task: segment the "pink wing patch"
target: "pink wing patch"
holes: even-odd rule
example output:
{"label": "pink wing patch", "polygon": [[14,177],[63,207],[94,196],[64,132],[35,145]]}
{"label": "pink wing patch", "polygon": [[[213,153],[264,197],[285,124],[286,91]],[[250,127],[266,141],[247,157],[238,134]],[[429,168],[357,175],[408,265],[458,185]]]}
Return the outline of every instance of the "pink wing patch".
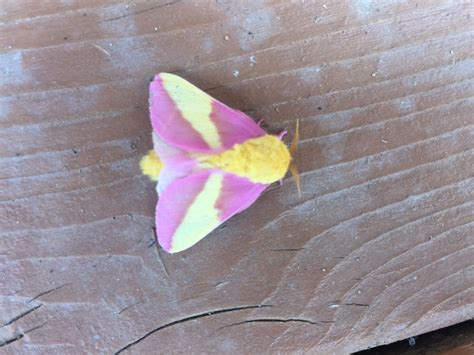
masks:
{"label": "pink wing patch", "polygon": [[230,218],[234,215],[246,209],[255,202],[262,192],[266,189],[268,185],[252,183],[248,179],[239,177],[231,174],[225,174],[221,193],[217,202],[216,206],[220,212],[220,218],[222,222]]}
{"label": "pink wing patch", "polygon": [[[240,111],[234,110],[208,95],[196,87],[188,83],[183,79],[166,73],[157,74],[150,86],[150,109],[152,126],[156,134],[166,143],[184,150],[189,151],[208,153],[217,153],[231,148],[236,144],[242,144],[245,140],[262,136],[266,134],[252,119]],[[186,107],[197,106],[201,103],[210,105],[209,115],[200,121],[208,120],[216,131],[221,143],[216,146],[212,147],[201,132],[197,131],[182,111],[179,104],[172,98],[173,95],[189,103]],[[163,82],[164,76],[173,90],[172,96]]]}
{"label": "pink wing patch", "polygon": [[240,144],[251,138],[256,138],[264,135],[267,133],[263,129],[254,122],[251,118],[240,111],[234,110],[217,100],[213,99],[211,118],[217,129],[221,138],[222,146],[222,151],[231,148],[236,144]]}

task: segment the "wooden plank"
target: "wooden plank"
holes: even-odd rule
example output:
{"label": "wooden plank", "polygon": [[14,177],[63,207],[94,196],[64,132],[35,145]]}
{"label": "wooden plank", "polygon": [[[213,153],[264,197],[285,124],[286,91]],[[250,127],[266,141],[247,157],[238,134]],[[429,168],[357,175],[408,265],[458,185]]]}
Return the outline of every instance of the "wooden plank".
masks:
{"label": "wooden plank", "polygon": [[[4,1],[0,6],[0,178],[0,324],[0,346],[8,353],[136,352],[267,352],[310,351],[318,353],[347,353],[385,344],[474,318],[474,154],[472,5],[470,1],[232,1],[42,1]],[[292,129],[299,118],[302,130],[297,162],[302,176],[302,198],[298,198],[292,178],[270,188],[250,209],[226,223],[190,250],[170,256],[153,245],[154,185],[140,175],[138,160],[151,146],[146,90],[151,76],[160,71],[175,71],[230,105],[266,122],[268,130]]]}

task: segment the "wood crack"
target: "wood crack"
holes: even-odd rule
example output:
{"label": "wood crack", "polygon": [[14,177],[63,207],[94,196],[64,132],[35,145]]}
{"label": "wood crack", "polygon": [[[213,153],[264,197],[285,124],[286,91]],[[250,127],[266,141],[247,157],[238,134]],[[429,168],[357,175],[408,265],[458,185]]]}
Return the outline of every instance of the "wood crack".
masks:
{"label": "wood crack", "polygon": [[30,303],[39,298],[42,296],[46,295],[60,289],[69,284],[70,283],[66,283],[64,284],[49,290],[43,292],[35,296],[26,303]]}
{"label": "wood crack", "polygon": [[283,248],[281,249],[270,249],[270,251],[277,251],[275,252],[284,251],[300,251],[306,249],[304,248]]}
{"label": "wood crack", "polygon": [[108,19],[100,21],[97,23],[109,22],[119,20],[128,17],[133,16],[151,11],[160,8],[162,8],[173,5],[182,1],[183,0],[175,0],[160,5],[154,6],[153,7],[141,10],[127,14],[113,18]]}
{"label": "wood crack", "polygon": [[354,306],[365,307],[369,307],[369,304],[357,303],[345,303],[341,305],[348,306]]}
{"label": "wood crack", "polygon": [[305,323],[315,325],[319,325],[325,323],[332,323],[332,321],[329,321],[317,322],[306,319],[298,318],[258,318],[256,319],[251,319],[239,322],[229,324],[219,328],[215,331],[218,331],[225,328],[236,326],[244,324],[261,323]]}
{"label": "wood crack", "polygon": [[33,331],[42,327],[48,323],[47,320],[46,322],[27,330],[25,332],[16,334],[12,337],[4,340],[0,342],[0,347],[2,347],[9,344],[21,339],[27,334]]}
{"label": "wood crack", "polygon": [[118,312],[118,314],[120,314],[129,309],[130,309],[130,308],[142,303],[142,301],[138,301],[136,302],[131,304],[125,307]]}
{"label": "wood crack", "polygon": [[198,314],[180,319],[163,325],[153,329],[145,334],[141,337],[134,341],[126,345],[120,349],[115,352],[115,354],[119,354],[137,344],[151,335],[159,331],[172,326],[201,318],[209,317],[214,315],[239,311],[248,309],[252,309],[268,307],[272,307],[272,305],[252,305],[250,306],[245,306],[229,308],[214,310]]}
{"label": "wood crack", "polygon": [[0,343],[0,347],[2,347],[9,344],[21,339],[25,335],[22,333],[18,333],[20,334],[17,334],[12,337],[5,340]]}
{"label": "wood crack", "polygon": [[21,313],[10,320],[3,324],[0,328],[10,325],[20,319],[24,317],[38,309],[42,306],[42,304],[36,305],[38,306],[33,307],[26,311]]}

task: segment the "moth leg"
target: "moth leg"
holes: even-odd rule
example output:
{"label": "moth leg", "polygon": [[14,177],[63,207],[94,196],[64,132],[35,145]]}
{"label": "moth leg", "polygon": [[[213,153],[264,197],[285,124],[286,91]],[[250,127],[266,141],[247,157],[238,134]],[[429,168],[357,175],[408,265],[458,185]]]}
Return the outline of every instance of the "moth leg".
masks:
{"label": "moth leg", "polygon": [[257,124],[260,128],[264,122],[264,119],[260,119],[257,123]]}
{"label": "moth leg", "polygon": [[286,130],[281,131],[278,135],[278,137],[280,140],[284,138],[283,137],[288,133]]}
{"label": "moth leg", "polygon": [[283,184],[283,178],[279,180],[279,186],[282,186]]}

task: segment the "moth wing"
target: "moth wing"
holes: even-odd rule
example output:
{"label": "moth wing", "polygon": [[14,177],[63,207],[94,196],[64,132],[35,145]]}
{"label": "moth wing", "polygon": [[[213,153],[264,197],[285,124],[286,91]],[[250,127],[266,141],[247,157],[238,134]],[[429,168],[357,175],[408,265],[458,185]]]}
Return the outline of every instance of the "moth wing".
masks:
{"label": "moth wing", "polygon": [[167,73],[157,74],[150,86],[150,107],[151,123],[156,134],[166,143],[184,150],[208,153],[215,153],[223,151],[243,142],[248,139],[262,136],[266,133],[249,117],[241,112],[230,108],[207,94],[181,77]]}
{"label": "moth wing", "polygon": [[246,179],[218,171],[204,170],[173,181],[167,187],[161,194],[156,209],[156,231],[159,243],[166,252],[175,253],[187,249],[202,239],[213,230],[232,216],[246,209],[254,202],[267,186],[263,184],[255,184]]}
{"label": "moth wing", "polygon": [[157,189],[158,194],[161,195],[168,185],[174,181],[174,180],[182,178],[192,174],[197,169],[196,162],[192,159],[189,156],[185,151],[167,144],[156,135],[156,133],[152,133],[154,150],[160,158],[163,163],[163,167],[158,178]]}

